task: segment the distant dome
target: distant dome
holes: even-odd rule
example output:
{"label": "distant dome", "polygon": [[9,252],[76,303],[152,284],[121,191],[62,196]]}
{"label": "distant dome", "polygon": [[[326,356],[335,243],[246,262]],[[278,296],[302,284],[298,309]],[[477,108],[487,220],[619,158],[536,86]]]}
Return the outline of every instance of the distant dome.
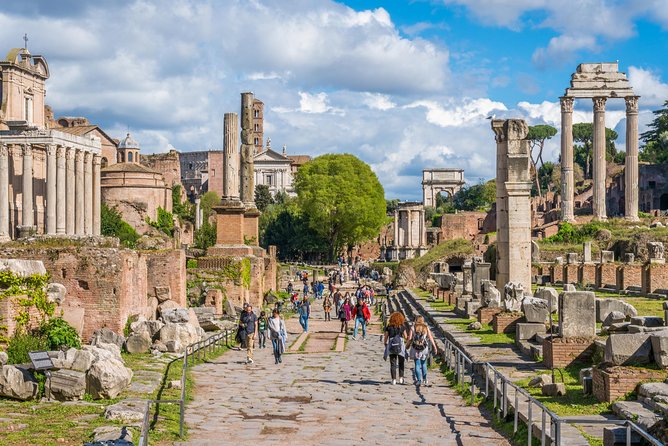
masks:
{"label": "distant dome", "polygon": [[120,149],[138,149],[140,148],[139,143],[132,138],[129,132],[127,135],[119,144],[118,147]]}

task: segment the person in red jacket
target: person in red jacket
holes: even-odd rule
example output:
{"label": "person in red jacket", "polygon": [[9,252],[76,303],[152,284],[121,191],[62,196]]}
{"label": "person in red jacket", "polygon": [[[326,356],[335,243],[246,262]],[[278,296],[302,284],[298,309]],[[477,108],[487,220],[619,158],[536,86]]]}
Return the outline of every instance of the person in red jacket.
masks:
{"label": "person in red jacket", "polygon": [[358,302],[353,309],[352,315],[355,319],[355,322],[353,335],[353,339],[356,340],[359,326],[361,325],[363,335],[363,339],[366,339],[366,326],[371,317],[370,311],[367,305],[362,297],[358,298]]}

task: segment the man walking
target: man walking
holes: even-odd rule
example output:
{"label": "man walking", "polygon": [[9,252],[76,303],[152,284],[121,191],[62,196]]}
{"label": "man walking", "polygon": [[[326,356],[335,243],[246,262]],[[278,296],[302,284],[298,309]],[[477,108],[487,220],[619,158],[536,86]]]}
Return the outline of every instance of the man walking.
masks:
{"label": "man walking", "polygon": [[247,305],[245,312],[241,313],[240,322],[241,327],[245,330],[246,338],[247,359],[246,364],[253,364],[253,355],[254,341],[256,334],[258,331],[258,318],[253,312],[252,305]]}
{"label": "man walking", "polygon": [[298,310],[299,316],[299,321],[302,327],[304,332],[308,332],[308,322],[310,315],[310,306],[308,296],[305,295],[300,305]]}
{"label": "man walking", "polygon": [[363,298],[358,298],[358,302],[353,309],[353,317],[355,318],[355,322],[353,335],[353,339],[356,340],[359,326],[361,325],[363,335],[363,339],[366,339],[366,326],[371,317],[370,311]]}

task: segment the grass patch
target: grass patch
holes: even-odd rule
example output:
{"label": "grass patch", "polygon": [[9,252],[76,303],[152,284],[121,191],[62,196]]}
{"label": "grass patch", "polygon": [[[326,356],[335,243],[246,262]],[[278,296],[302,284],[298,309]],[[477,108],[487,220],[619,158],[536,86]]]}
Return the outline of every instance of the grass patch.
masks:
{"label": "grass patch", "polygon": [[481,330],[467,330],[467,332],[471,333],[480,338],[480,343],[485,344],[514,344],[515,340],[515,335],[512,333],[494,333],[492,327],[488,324],[483,324]]}
{"label": "grass patch", "polygon": [[438,261],[439,259],[451,257],[463,257],[472,254],[474,250],[472,242],[464,239],[456,239],[446,241],[434,247],[422,256],[417,258],[406,260],[400,263],[413,268],[417,271],[421,271],[430,266],[432,262]]}

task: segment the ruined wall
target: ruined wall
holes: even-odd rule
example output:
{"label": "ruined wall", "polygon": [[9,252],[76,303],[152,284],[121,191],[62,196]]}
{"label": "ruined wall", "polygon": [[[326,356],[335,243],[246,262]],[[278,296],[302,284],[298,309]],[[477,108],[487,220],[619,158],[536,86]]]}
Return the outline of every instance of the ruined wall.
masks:
{"label": "ruined wall", "polygon": [[95,330],[103,327],[107,327],[117,332],[122,332],[129,315],[138,314],[149,316],[151,312],[147,300],[147,272],[146,261],[137,252],[125,249],[98,247],[89,247],[73,244],[69,246],[57,247],[44,246],[22,247],[3,246],[0,250],[0,257],[22,259],[41,260],[51,277],[50,281],[64,285],[68,292],[62,307],[65,319],[76,325],[81,332],[85,341],[89,340]]}
{"label": "ruined wall", "polygon": [[441,217],[440,234],[438,239],[438,243],[447,240],[451,240],[461,238],[468,240],[474,240],[479,233],[484,233],[485,220],[488,214],[484,212],[460,212],[456,214],[445,214]]}
{"label": "ruined wall", "polygon": [[186,307],[186,262],[185,251],[180,249],[172,249],[174,250],[145,251],[140,253],[140,257],[145,259],[147,270],[147,293],[152,296],[155,287],[169,286],[171,293],[171,299],[182,307]]}
{"label": "ruined wall", "polygon": [[171,188],[172,186],[181,184],[181,166],[179,153],[175,150],[171,150],[167,153],[144,155],[141,156],[141,164],[146,166],[162,174],[166,185]]}

